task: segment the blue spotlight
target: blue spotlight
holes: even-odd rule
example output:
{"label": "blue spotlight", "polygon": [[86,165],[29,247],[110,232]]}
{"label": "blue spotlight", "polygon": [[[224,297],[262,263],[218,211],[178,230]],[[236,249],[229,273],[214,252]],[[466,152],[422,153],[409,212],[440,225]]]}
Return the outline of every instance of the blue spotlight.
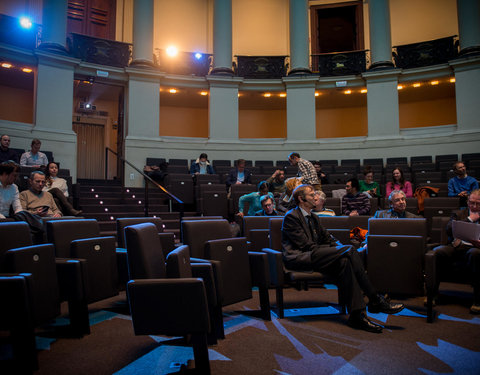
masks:
{"label": "blue spotlight", "polygon": [[30,29],[32,26],[32,22],[30,18],[26,17],[21,17],[19,20],[20,25],[24,28],[26,29]]}
{"label": "blue spotlight", "polygon": [[204,56],[200,53],[195,53],[195,55],[194,55],[197,60],[199,60]]}

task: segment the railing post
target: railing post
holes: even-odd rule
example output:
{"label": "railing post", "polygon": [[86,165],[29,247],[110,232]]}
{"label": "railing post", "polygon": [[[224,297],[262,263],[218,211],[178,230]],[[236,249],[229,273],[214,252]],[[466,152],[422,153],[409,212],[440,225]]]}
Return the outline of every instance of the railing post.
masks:
{"label": "railing post", "polygon": [[108,152],[109,150],[107,146],[105,149],[105,171],[104,169],[105,175],[105,180],[109,179],[108,178]]}
{"label": "railing post", "polygon": [[149,215],[149,202],[148,191],[149,193],[148,181],[145,177],[144,179],[145,185],[145,190],[144,205],[144,209],[145,217],[148,217]]}

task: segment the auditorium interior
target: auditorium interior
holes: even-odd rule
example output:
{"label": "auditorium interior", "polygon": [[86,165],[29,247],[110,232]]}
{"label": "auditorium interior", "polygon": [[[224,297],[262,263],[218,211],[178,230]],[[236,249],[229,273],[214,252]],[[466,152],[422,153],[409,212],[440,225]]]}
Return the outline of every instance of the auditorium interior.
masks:
{"label": "auditorium interior", "polygon": [[[0,295],[4,296],[0,313],[0,373],[136,374],[203,373],[291,374],[480,373],[480,317],[471,314],[472,287],[461,268],[448,279],[439,278],[432,248],[447,243],[445,228],[451,214],[465,207],[459,198],[448,196],[448,181],[455,176],[454,163],[462,160],[469,176],[480,179],[480,0],[1,0],[0,5],[0,134],[10,136],[10,147],[19,155],[30,150],[32,139],[41,139],[41,151],[59,165],[59,176],[67,180],[70,201],[83,215],[62,220],[45,220],[43,241],[31,241],[28,224],[0,218]],[[257,184],[281,169],[287,178],[297,176],[298,168],[289,164],[287,156],[294,151],[306,160],[320,162],[330,182],[322,185],[327,205],[337,215],[320,221],[340,242],[361,246],[351,234],[354,228],[368,229],[373,243],[365,257],[366,271],[379,291],[407,306],[400,314],[368,314],[385,327],[381,336],[348,328],[339,290],[326,278],[288,272],[281,262],[281,218],[239,216],[239,197],[257,191]],[[394,228],[371,219],[376,210],[389,209],[386,187],[395,168],[401,168],[416,194],[406,199],[407,210],[422,217],[408,220]],[[367,166],[380,186],[379,197],[370,198],[371,214],[354,218],[342,216],[342,201],[337,194],[351,177],[363,180]],[[241,158],[252,174],[251,183],[225,187],[226,178]],[[204,152],[216,173],[195,175],[189,169]],[[28,189],[31,167],[21,166],[16,183],[20,191]],[[165,176],[155,181],[145,173],[145,166],[160,166]],[[431,295],[433,286],[441,280],[439,297]],[[141,252],[137,260],[129,251],[129,245]]]}

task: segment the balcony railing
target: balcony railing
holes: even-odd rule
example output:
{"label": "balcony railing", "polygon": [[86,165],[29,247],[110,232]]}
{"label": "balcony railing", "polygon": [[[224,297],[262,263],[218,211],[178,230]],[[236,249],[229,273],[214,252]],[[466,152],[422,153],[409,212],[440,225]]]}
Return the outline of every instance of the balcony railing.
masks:
{"label": "balcony railing", "polygon": [[128,66],[131,59],[132,51],[132,44],[98,38],[75,33],[71,33],[67,39],[67,49],[72,56],[88,62],[103,65],[118,67],[124,67]]}
{"label": "balcony railing", "polygon": [[451,36],[434,40],[397,46],[392,47],[394,50],[393,55],[396,67],[405,69],[421,67],[446,63],[458,56],[459,46],[458,40],[455,36]]}
{"label": "balcony railing", "polygon": [[340,52],[324,54],[316,54],[311,56],[312,62],[312,71],[322,76],[356,75],[366,71],[367,63],[367,50],[361,50],[359,51]]}
{"label": "balcony railing", "polygon": [[259,79],[277,79],[286,76],[287,68],[286,60],[288,56],[236,56],[237,61],[234,65],[235,75],[246,78]]}
{"label": "balcony railing", "polygon": [[210,54],[197,53],[187,52],[178,52],[176,56],[168,56],[165,49],[155,49],[154,56],[154,61],[160,70],[170,74],[184,75],[207,76],[211,67],[212,55]]}

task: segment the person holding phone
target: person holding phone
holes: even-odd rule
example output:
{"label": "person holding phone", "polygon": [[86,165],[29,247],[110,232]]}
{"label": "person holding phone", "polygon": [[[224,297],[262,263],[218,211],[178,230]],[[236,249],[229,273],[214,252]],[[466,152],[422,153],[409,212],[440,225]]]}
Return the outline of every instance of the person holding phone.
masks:
{"label": "person holding phone", "polygon": [[40,171],[33,171],[30,175],[30,189],[20,192],[20,202],[24,210],[41,217],[60,217],[63,215],[56,205],[52,195],[48,192],[42,190],[45,186],[46,182],[45,174]]}

